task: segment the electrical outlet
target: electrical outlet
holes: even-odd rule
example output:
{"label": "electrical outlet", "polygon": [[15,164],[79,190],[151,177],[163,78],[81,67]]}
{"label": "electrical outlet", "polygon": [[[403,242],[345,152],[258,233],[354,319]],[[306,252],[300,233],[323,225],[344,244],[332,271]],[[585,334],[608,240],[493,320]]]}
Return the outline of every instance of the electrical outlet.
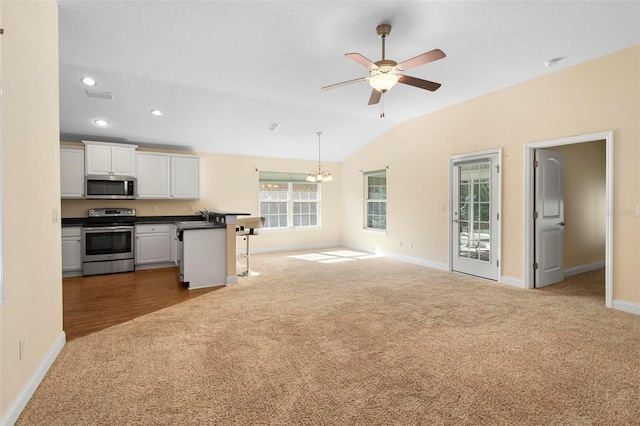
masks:
{"label": "electrical outlet", "polygon": [[19,360],[23,360],[25,356],[26,344],[25,338],[19,341]]}
{"label": "electrical outlet", "polygon": [[401,240],[399,243],[399,247],[402,248],[403,246],[403,244]]}
{"label": "electrical outlet", "polygon": [[153,207],[152,205],[152,212],[157,212],[158,210],[158,206],[154,205]]}
{"label": "electrical outlet", "polygon": [[190,206],[189,204],[189,210],[193,212],[194,210],[195,212],[195,206],[191,204]]}
{"label": "electrical outlet", "polygon": [[413,247],[413,243],[411,242],[407,243],[409,244],[409,248],[412,249]]}
{"label": "electrical outlet", "polygon": [[57,223],[58,219],[58,213],[56,208],[52,208],[52,223]]}

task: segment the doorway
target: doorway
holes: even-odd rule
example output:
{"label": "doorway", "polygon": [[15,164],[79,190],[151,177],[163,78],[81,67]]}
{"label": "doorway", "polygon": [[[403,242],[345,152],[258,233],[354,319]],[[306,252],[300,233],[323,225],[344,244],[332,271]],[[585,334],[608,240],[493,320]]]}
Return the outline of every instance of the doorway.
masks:
{"label": "doorway", "polygon": [[604,215],[604,247],[605,285],[605,306],[613,308],[613,294],[612,287],[613,267],[612,263],[613,223],[611,215],[605,213],[611,211],[613,204],[612,196],[613,174],[613,132],[603,132],[539,142],[526,145],[525,156],[525,261],[525,288],[536,288],[536,274],[535,265],[537,261],[536,254],[535,203],[534,199],[535,193],[535,171],[534,162],[536,151],[542,148],[554,149],[558,147],[597,141],[604,141],[605,162],[604,211],[596,213]]}
{"label": "doorway", "polygon": [[451,184],[450,205],[450,270],[499,281],[500,229],[499,223],[500,213],[500,150],[495,150],[455,156],[450,158],[450,180]]}

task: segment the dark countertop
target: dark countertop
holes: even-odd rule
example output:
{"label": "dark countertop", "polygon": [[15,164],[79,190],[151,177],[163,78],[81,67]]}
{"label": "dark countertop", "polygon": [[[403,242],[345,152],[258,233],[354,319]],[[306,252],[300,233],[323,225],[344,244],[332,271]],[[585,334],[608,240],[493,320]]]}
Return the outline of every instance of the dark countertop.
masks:
{"label": "dark countertop", "polygon": [[225,211],[217,211],[215,210],[210,213],[214,214],[228,216],[232,216],[230,215],[237,216],[248,216],[252,214],[248,213],[244,213]]}
{"label": "dark countertop", "polygon": [[179,230],[183,231],[192,230],[221,229],[226,229],[226,224],[223,222],[216,222],[194,221],[183,221],[177,222],[175,224]]}
{"label": "dark countertop", "polygon": [[[151,224],[170,223],[192,221],[202,221],[202,215],[184,215],[182,216],[137,216],[135,223],[138,224]],[[61,223],[62,227],[82,226],[88,223],[88,218],[83,217],[81,218],[62,218]]]}
{"label": "dark countertop", "polygon": [[[203,219],[202,215],[177,215],[173,216],[137,216],[135,224],[152,224],[169,223],[193,221],[202,221]],[[225,224],[225,220],[226,216],[249,216],[251,213],[244,213],[225,211],[211,211],[211,222]],[[61,223],[62,227],[83,226],[88,223],[88,218],[84,217],[78,218],[62,218]]]}

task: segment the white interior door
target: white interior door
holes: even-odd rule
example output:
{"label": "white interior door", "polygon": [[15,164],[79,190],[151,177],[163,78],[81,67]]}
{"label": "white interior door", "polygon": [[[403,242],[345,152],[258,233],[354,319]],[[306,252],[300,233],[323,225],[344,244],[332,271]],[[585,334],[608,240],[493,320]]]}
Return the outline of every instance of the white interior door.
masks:
{"label": "white interior door", "polygon": [[499,231],[499,167],[499,157],[497,153],[462,156],[453,157],[451,161],[452,202],[451,207],[451,270],[494,280],[498,280],[499,270],[499,246],[500,242]]}
{"label": "white interior door", "polygon": [[564,166],[563,155],[558,152],[542,149],[536,149],[535,184],[535,208],[534,212],[535,232],[535,258],[534,262],[535,276],[535,287],[540,287],[559,282],[564,279]]}

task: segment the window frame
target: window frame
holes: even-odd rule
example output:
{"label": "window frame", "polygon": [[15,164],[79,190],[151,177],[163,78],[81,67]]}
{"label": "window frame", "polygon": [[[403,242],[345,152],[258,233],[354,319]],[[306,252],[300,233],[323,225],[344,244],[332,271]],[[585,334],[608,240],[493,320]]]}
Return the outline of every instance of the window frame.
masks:
{"label": "window frame", "polygon": [[[386,232],[388,228],[388,214],[387,210],[388,202],[388,192],[387,169],[377,169],[379,170],[374,170],[363,172],[363,229],[368,230],[382,232]],[[378,215],[384,218],[384,227],[379,227],[369,226],[369,204],[373,203],[379,203],[384,205],[384,215]],[[369,198],[370,189],[369,180],[370,177],[384,177],[384,191],[385,197],[384,199],[374,198]]]}
{"label": "window frame", "polygon": [[[321,218],[322,194],[320,183],[310,182],[302,180],[292,179],[282,180],[264,179],[260,179],[258,183],[258,209],[261,216],[265,217],[265,224],[262,230],[303,230],[320,228],[322,224]],[[286,203],[286,216],[287,226],[277,226],[273,227],[269,226],[270,221],[268,215],[263,214],[262,203],[271,203],[269,202],[280,203]],[[296,203],[301,204],[316,204],[316,224],[310,225],[294,225],[296,215],[302,215],[305,213],[294,213],[294,206]],[[286,200],[263,201],[260,196],[263,184],[268,184],[287,185],[287,195]],[[317,196],[316,200],[308,200],[295,199],[293,186],[296,184],[305,185],[315,185]]]}

